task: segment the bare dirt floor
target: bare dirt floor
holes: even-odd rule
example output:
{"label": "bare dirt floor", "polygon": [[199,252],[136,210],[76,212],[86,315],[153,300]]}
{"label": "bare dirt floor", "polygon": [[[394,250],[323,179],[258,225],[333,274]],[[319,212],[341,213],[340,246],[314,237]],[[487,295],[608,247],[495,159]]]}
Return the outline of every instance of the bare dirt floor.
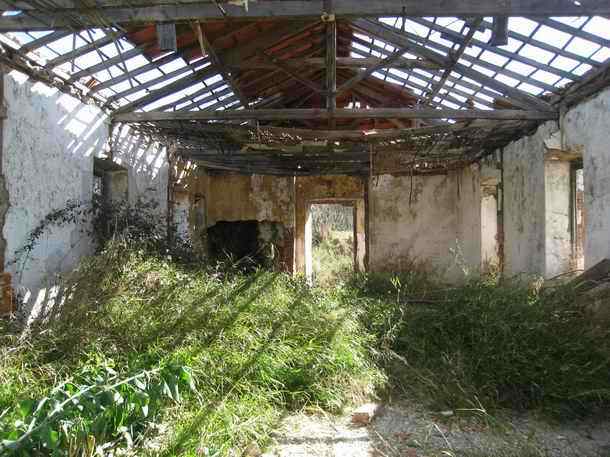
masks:
{"label": "bare dirt floor", "polygon": [[514,416],[501,419],[487,417],[449,411],[433,412],[402,402],[383,407],[375,419],[367,426],[353,426],[349,415],[335,417],[319,414],[298,414],[285,419],[275,434],[273,443],[262,457],[437,457],[610,457],[610,421],[574,422],[567,424],[550,424],[530,416]]}

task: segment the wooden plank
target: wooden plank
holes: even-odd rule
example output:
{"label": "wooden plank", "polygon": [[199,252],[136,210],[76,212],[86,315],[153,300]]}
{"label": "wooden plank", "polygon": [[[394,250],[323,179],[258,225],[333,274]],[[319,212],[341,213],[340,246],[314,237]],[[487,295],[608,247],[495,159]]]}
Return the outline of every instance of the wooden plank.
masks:
{"label": "wooden plank", "polygon": [[331,114],[331,118],[329,122],[329,128],[336,128],[336,121],[332,116],[337,107],[337,25],[334,13],[334,0],[326,0],[324,5],[327,21],[325,31],[325,40],[326,80],[325,84],[326,94],[326,108]]}
{"label": "wooden plank", "polygon": [[[107,103],[110,104],[122,98],[149,88],[184,74],[191,73],[198,71],[206,64],[209,62],[206,58],[203,61],[199,61],[194,64],[191,64],[162,75],[124,90],[114,95],[107,98]],[[141,73],[139,68],[133,71],[116,78],[115,80],[119,79],[124,80],[128,79],[128,75],[136,76]],[[97,90],[98,86],[105,86],[109,87],[118,83],[106,84],[108,82],[104,82],[92,87]],[[146,67],[151,64],[147,64]]]}
{"label": "wooden plank", "polygon": [[123,33],[116,33],[112,34],[108,33],[107,35],[95,41],[79,47],[72,51],[61,55],[49,61],[46,66],[48,68],[54,68],[79,57],[103,47],[117,40],[121,39],[124,35]]}
{"label": "wooden plank", "polygon": [[337,90],[337,94],[341,94],[353,87],[355,85],[367,78],[377,71],[384,67],[385,63],[390,63],[395,61],[401,58],[411,47],[410,43],[409,45],[401,48],[391,54],[375,65],[366,69],[366,70],[360,72],[352,78],[340,86]]}
{"label": "wooden plank", "polygon": [[[249,3],[248,9],[228,3],[222,3],[222,10],[213,2],[203,2],[184,4],[143,6],[123,7],[109,7],[56,9],[52,11],[38,11],[31,8],[28,13],[37,12],[36,17],[25,14],[0,17],[0,32],[49,29],[41,21],[53,24],[54,28],[62,28],[70,25],[76,29],[99,26],[96,20],[100,15],[110,23],[136,23],[190,21],[194,19],[205,20],[244,20],[282,18],[315,18],[319,19],[324,9],[324,0],[293,1],[268,0]],[[445,17],[468,16],[569,16],[610,15],[610,3],[606,0],[584,0],[577,2],[570,0],[431,0],[422,1],[384,0],[366,1],[354,0],[334,0],[334,13],[341,18],[397,16],[430,16]],[[78,21],[65,13],[75,13],[78,17]]]}
{"label": "wooden plank", "polygon": [[[473,119],[522,120],[551,120],[558,119],[558,112],[554,111],[498,110],[470,110],[436,109],[386,108],[373,108],[371,109],[337,109],[335,113],[336,118],[349,119]],[[160,112],[156,111],[137,113],[118,113],[113,116],[113,121],[129,123],[152,121],[180,120],[323,120],[332,117],[327,110],[317,109],[271,109],[245,110],[223,110],[215,111],[205,110],[189,112]]]}
{"label": "wooden plank", "polygon": [[218,71],[225,81],[232,89],[243,107],[248,107],[249,102],[237,84],[232,74],[228,71],[223,62],[212,45],[202,27],[201,22],[196,22],[193,26],[195,32],[201,49],[202,55],[208,55],[213,65]]}
{"label": "wooden plank", "polygon": [[259,55],[284,73],[290,76],[291,78],[318,93],[325,93],[325,90],[317,83],[301,76],[297,68],[292,68],[284,64],[284,62],[280,60],[269,54],[265,53],[262,50]]}
{"label": "wooden plank", "polygon": [[48,34],[40,38],[34,40],[22,46],[21,47],[21,52],[26,53],[52,43],[63,38],[72,34],[72,32],[67,30],[59,30]]}
{"label": "wooden plank", "polygon": [[[403,35],[400,31],[376,21],[372,21],[363,19],[353,21],[354,26],[373,36],[377,37],[396,47],[405,47],[410,45],[409,52],[436,63],[445,67],[449,67],[452,63],[450,59],[421,45],[416,43]],[[544,101],[512,87],[482,73],[472,68],[456,62],[454,66],[455,71],[490,88],[498,91],[514,100],[516,105],[526,109],[534,108],[544,110],[550,109],[550,105]]]}
{"label": "wooden plank", "polygon": [[[353,57],[336,57],[336,69],[364,69],[380,64],[383,59],[372,57],[359,58]],[[385,62],[381,68],[410,69],[416,68],[434,70],[442,68],[437,64],[419,59],[411,59],[403,58],[394,62]],[[301,67],[320,68],[326,68],[326,58],[318,57],[312,57],[310,58],[303,58],[283,59],[281,62],[291,67],[303,68]],[[276,66],[260,59],[244,62],[236,62],[230,67],[243,70],[251,70],[274,69]]]}
{"label": "wooden plank", "polygon": [[147,95],[128,104],[115,111],[115,113],[126,113],[140,108],[162,99],[167,96],[178,92],[201,81],[210,77],[216,73],[215,69],[210,66],[196,72],[155,90],[151,92]]}
{"label": "wooden plank", "polygon": [[453,71],[456,65],[469,45],[482,21],[482,18],[477,18],[473,23],[469,24],[469,30],[456,52],[451,54],[450,55],[451,62],[449,66],[444,69],[441,78],[434,86],[426,98],[428,104],[433,101],[436,96],[442,88]]}

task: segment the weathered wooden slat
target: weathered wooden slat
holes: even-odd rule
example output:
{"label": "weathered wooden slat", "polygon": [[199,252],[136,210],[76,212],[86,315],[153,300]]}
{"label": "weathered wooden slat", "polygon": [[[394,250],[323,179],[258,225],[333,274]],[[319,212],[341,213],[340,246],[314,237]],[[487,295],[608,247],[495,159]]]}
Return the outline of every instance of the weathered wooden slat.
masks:
{"label": "weathered wooden slat", "polygon": [[337,94],[341,94],[353,87],[355,85],[367,78],[377,71],[384,67],[385,63],[391,63],[401,58],[403,54],[407,52],[410,49],[411,45],[407,46],[399,49],[391,54],[375,65],[372,66],[363,71],[360,72],[352,78],[340,86],[337,90]]}
{"label": "weathered wooden slat", "polygon": [[[337,69],[359,69],[371,67],[380,64],[382,59],[371,57],[358,58],[352,57],[337,57],[336,62]],[[441,68],[439,65],[419,59],[409,59],[403,58],[394,62],[385,62],[381,68],[409,69],[416,68],[433,70]],[[304,67],[317,68],[326,68],[326,59],[321,57],[312,57],[310,58],[301,58],[283,59],[282,62],[288,66],[300,68]],[[232,68],[244,70],[253,70],[274,69],[276,66],[260,59],[252,61],[244,62],[239,62],[232,65]]]}
{"label": "weathered wooden slat", "polygon": [[100,62],[89,67],[83,69],[75,73],[70,76],[70,81],[77,81],[82,78],[93,75],[99,72],[107,69],[112,66],[123,62],[142,54],[142,49],[134,48],[111,58],[103,60]]}
{"label": "weathered wooden slat", "polygon": [[313,81],[307,79],[303,77],[299,73],[299,69],[293,68],[285,64],[280,60],[272,56],[261,51],[259,55],[280,70],[291,77],[291,78],[309,88],[315,92],[319,93],[323,93],[326,91],[319,84]]}
{"label": "weathered wooden slat", "polygon": [[208,55],[212,63],[226,82],[229,85],[244,107],[248,107],[248,100],[242,92],[235,80],[232,73],[225,67],[224,63],[209,40],[200,22],[197,22],[193,27],[197,36],[201,49],[203,55]]}
{"label": "weathered wooden slat", "polygon": [[[509,120],[550,120],[558,118],[558,113],[554,111],[498,110],[469,110],[435,109],[387,108],[374,108],[370,109],[337,109],[334,117],[346,119],[387,119],[391,118],[402,119],[486,119]],[[223,110],[217,111],[205,110],[182,113],[153,111],[141,113],[119,113],[112,116],[115,121],[128,123],[148,121],[181,120],[289,120],[328,119],[332,116],[327,110],[317,109],[273,109],[245,110]]]}
{"label": "weathered wooden slat", "polygon": [[[325,31],[325,70],[326,108],[332,115],[337,107],[337,98],[338,94],[337,87],[337,26],[336,19],[334,15],[334,0],[325,0],[325,12],[328,16],[329,20],[326,24]],[[333,128],[337,125],[333,117],[329,122],[329,127]]]}
{"label": "weathered wooden slat", "polygon": [[[195,64],[187,65],[185,67],[179,68],[173,71],[126,89],[110,97],[108,97],[107,102],[109,104],[127,96],[131,95],[159,84],[182,75],[200,70],[209,61],[206,60],[200,61]],[[129,73],[132,77],[141,73],[138,71],[133,71]],[[106,83],[101,83],[100,87]],[[97,85],[93,87],[97,89]],[[127,79],[126,75],[124,79]]]}
{"label": "weathered wooden slat", "polygon": [[54,68],[72,60],[78,57],[99,49],[113,42],[122,38],[125,35],[121,33],[111,34],[110,33],[105,36],[93,42],[89,43],[74,50],[61,55],[49,61],[46,66],[49,68]]}
{"label": "weathered wooden slat", "polygon": [[57,30],[42,37],[25,44],[21,48],[21,52],[26,53],[52,43],[63,38],[72,34],[72,32],[67,30]]}
{"label": "weathered wooden slat", "polygon": [[188,87],[196,84],[202,80],[210,77],[215,74],[215,70],[209,66],[205,68],[153,91],[151,93],[120,108],[114,113],[123,113],[133,111],[153,103],[167,96],[180,91]]}
{"label": "weathered wooden slat", "polygon": [[449,66],[445,68],[439,81],[435,84],[433,86],[427,98],[428,102],[433,101],[436,96],[442,88],[453,71],[455,67],[472,40],[483,18],[479,18],[469,25],[469,30],[456,52],[450,55],[451,62]]}
{"label": "weathered wooden slat", "polygon": [[[377,21],[372,21],[364,19],[354,20],[353,24],[367,33],[380,38],[396,47],[405,47],[410,45],[410,52],[445,67],[449,67],[452,63],[450,59],[412,41],[396,30]],[[455,63],[454,66],[455,71],[488,87],[508,96],[512,99],[522,108],[534,108],[544,110],[550,109],[550,105],[544,101],[512,87],[482,73],[474,69],[459,63]]]}
{"label": "weathered wooden slat", "polygon": [[[50,22],[57,28],[69,26],[77,28],[100,26],[96,22],[96,14],[101,16],[111,23],[129,23],[187,21],[194,19],[213,20],[230,18],[247,20],[277,18],[319,18],[324,10],[324,0],[296,1],[265,0],[267,1],[251,2],[248,9],[235,5],[223,3],[224,14],[218,6],[211,2],[203,2],[184,4],[125,7],[112,7],[80,8],[47,12],[38,12],[36,19],[25,14],[16,16],[4,16],[0,18],[0,32],[32,30],[42,30],[46,27],[41,23],[41,19]],[[357,0],[334,0],[334,12],[337,17],[430,16],[563,16],[610,15],[610,3],[606,0],[583,0],[576,2],[569,0],[430,0],[422,1],[386,0],[365,1]],[[78,13],[79,21],[73,19],[64,12]]]}

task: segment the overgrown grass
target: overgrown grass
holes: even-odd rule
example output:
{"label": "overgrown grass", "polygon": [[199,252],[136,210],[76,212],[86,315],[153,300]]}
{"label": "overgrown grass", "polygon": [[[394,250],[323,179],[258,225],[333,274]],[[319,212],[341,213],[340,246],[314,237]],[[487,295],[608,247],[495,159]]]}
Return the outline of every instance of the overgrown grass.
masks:
{"label": "overgrown grass", "polygon": [[520,284],[500,284],[494,279],[472,281],[460,288],[443,288],[428,282],[426,277],[416,273],[400,276],[375,275],[357,278],[346,292],[345,300],[359,310],[366,309],[364,322],[370,333],[377,335],[377,359],[391,374],[394,385],[434,407],[458,411],[487,413],[501,408],[524,409],[540,409],[554,415],[589,414],[610,404],[610,326],[590,315],[576,295],[576,291],[567,286],[549,292],[536,290]]}
{"label": "overgrown grass", "polygon": [[329,231],[326,237],[319,241],[313,248],[313,260],[314,282],[321,287],[332,287],[336,282],[349,280],[354,271],[353,232],[343,231]]}
{"label": "overgrown grass", "polygon": [[555,414],[589,413],[610,404],[610,332],[608,324],[593,320],[569,287],[543,292],[516,284],[499,284],[494,280],[477,280],[455,289],[437,285],[422,273],[395,275],[360,275],[327,288],[310,288],[302,281],[283,274],[261,271],[246,275],[231,270],[181,265],[172,260],[115,244],[86,261],[61,284],[62,310],[48,308],[45,322],[24,335],[4,321],[0,329],[0,438],[8,455],[92,455],[98,450],[135,445],[135,455],[190,456],[219,456],[239,453],[254,441],[263,446],[283,414],[305,408],[339,411],[344,405],[381,393],[385,388],[398,389],[436,409],[488,415],[499,409],[540,409]]}
{"label": "overgrown grass", "polygon": [[[365,333],[357,316],[341,307],[333,295],[309,289],[305,284],[286,275],[262,271],[249,276],[200,268],[182,267],[168,260],[114,247],[87,261],[63,284],[64,305],[61,313],[49,313],[47,322],[29,336],[19,338],[3,328],[0,369],[0,439],[5,440],[5,452],[23,455],[92,455],[98,445],[123,446],[132,440],[140,445],[154,423],[172,424],[161,439],[156,455],[226,455],[253,442],[263,443],[279,417],[287,411],[311,407],[335,411],[354,399],[371,395],[385,379],[367,355],[372,339]],[[78,397],[79,402],[71,401],[72,396],[90,387],[93,398]],[[44,398],[50,406],[37,410]],[[42,422],[45,427],[30,434]],[[129,380],[118,388],[113,385]]]}

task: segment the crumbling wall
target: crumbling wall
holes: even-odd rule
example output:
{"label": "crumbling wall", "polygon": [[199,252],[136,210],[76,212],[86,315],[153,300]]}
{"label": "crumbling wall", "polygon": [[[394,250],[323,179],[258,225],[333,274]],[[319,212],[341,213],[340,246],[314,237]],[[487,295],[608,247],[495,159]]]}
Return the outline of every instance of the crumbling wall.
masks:
{"label": "crumbling wall", "polygon": [[[4,89],[7,117],[4,121],[2,166],[9,195],[10,206],[2,229],[6,244],[4,269],[12,275],[12,283],[23,304],[21,310],[26,318],[37,314],[45,304],[54,299],[56,274],[72,269],[81,257],[92,251],[92,240],[80,225],[69,223],[50,225],[35,242],[30,254],[19,256],[15,255],[28,241],[29,234],[51,212],[65,208],[69,200],[90,203],[93,190],[93,158],[107,152],[109,130],[106,115],[97,107],[85,104],[44,84],[31,82],[24,74],[13,71],[4,76]],[[145,181],[143,169],[150,175],[157,164],[151,164],[149,159],[142,157],[143,149],[133,147],[138,142],[132,137],[127,137],[117,154],[130,171],[134,166],[138,171],[129,173],[141,182]],[[149,187],[138,184],[130,194],[135,198],[139,194],[151,194]],[[157,178],[156,186],[160,187],[163,177],[155,171]],[[128,151],[134,153],[127,158]],[[165,198],[159,201],[164,204]]]}
{"label": "crumbling wall", "polygon": [[572,208],[570,200],[572,196],[571,191],[571,162],[560,160],[545,160],[545,277],[550,278],[559,276],[573,269],[573,249],[571,227],[571,214]]}
{"label": "crumbling wall", "polygon": [[[190,172],[181,185],[188,194],[191,209],[189,213],[189,232],[194,243],[205,256],[209,254],[208,230],[219,223],[249,221],[258,222],[258,231],[265,235],[265,226],[276,226],[277,239],[273,240],[264,239],[260,242],[279,244],[277,267],[292,272],[294,259],[294,178],[286,177],[235,174],[229,173],[209,173],[198,168]],[[281,223],[281,230],[277,225]]]}
{"label": "crumbling wall", "polygon": [[556,128],[554,121],[541,126],[535,134],[521,139],[504,148],[503,156],[504,220],[504,270],[508,277],[523,273],[544,276],[546,267],[545,252],[545,146],[544,141],[552,135]]}
{"label": "crumbling wall", "polygon": [[522,273],[534,274],[549,278],[571,271],[575,263],[575,250],[574,241],[576,234],[571,226],[573,190],[570,175],[570,161],[582,157],[584,168],[584,211],[586,215],[584,261],[587,269],[610,255],[610,150],[606,133],[610,124],[610,88],[574,107],[567,112],[561,126],[555,122],[545,123],[532,135],[512,143],[504,149],[504,188],[505,272],[510,276]]}
{"label": "crumbling wall", "polygon": [[480,188],[478,169],[468,169],[442,175],[424,176],[394,176],[388,175],[372,178],[369,187],[369,231],[370,255],[369,266],[371,271],[403,271],[415,268],[428,270],[437,274],[443,279],[454,282],[464,278],[464,271],[478,271],[481,260],[480,217]]}
{"label": "crumbling wall", "polygon": [[129,201],[134,204],[137,200],[152,201],[158,203],[157,210],[160,216],[165,215],[167,210],[167,195],[168,173],[169,167],[167,157],[167,146],[155,141],[151,137],[139,134],[131,129],[126,125],[117,125],[112,130],[112,138],[109,153],[114,161],[125,168],[128,174]]}
{"label": "crumbling wall", "polygon": [[580,104],[569,111],[563,124],[563,141],[568,149],[576,151],[582,151],[583,157],[585,190],[584,194],[586,219],[584,256],[585,260],[585,268],[589,268],[605,258],[610,258],[610,142],[608,138],[610,123],[610,89],[606,89],[591,99]]}

